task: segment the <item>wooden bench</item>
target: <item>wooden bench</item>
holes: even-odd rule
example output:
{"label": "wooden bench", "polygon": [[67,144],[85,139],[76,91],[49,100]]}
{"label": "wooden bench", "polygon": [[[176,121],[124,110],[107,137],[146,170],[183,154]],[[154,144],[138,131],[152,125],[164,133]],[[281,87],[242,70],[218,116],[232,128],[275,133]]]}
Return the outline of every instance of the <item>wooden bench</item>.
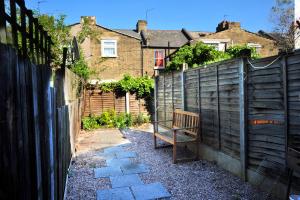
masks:
{"label": "wooden bench", "polygon": [[[173,119],[165,121],[157,121],[153,123],[154,127],[154,134],[153,132],[154,140],[154,149],[158,148],[157,143],[157,138],[158,138],[168,143],[173,146],[173,163],[176,163],[177,161],[198,160],[199,153],[199,149],[198,145],[200,137],[200,119],[199,114],[191,112],[184,111],[176,109],[173,114]],[[196,145],[196,153],[195,158],[190,159],[192,158],[178,160],[176,159],[177,145],[180,144],[189,144],[192,143]],[[172,122],[172,128],[169,128],[162,124],[162,122]],[[158,125],[159,125],[167,129],[166,131],[158,131]]]}

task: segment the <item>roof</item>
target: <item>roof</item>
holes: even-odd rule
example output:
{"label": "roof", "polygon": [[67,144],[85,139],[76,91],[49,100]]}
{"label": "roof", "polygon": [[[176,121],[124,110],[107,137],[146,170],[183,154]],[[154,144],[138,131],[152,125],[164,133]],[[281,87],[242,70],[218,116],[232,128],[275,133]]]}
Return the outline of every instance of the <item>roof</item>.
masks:
{"label": "roof", "polygon": [[199,38],[210,34],[213,32],[199,31],[189,31],[190,34],[194,40],[199,39]]}
{"label": "roof", "polygon": [[113,29],[114,31],[122,33],[125,35],[126,35],[137,38],[141,39],[141,35],[137,32],[135,30],[123,29]]}
{"label": "roof", "polygon": [[262,30],[261,29],[258,33],[259,35],[268,39],[273,39],[271,40],[279,41],[283,39],[281,35],[281,34],[273,32],[271,33],[266,32]]}
{"label": "roof", "polygon": [[[133,30],[117,29],[112,29],[96,24],[96,26],[110,31],[114,32],[130,37],[140,40],[141,40],[141,38],[140,34],[139,34]],[[71,27],[76,25],[80,25],[80,23],[75,23],[68,26]]]}
{"label": "roof", "polygon": [[182,46],[186,44],[190,41],[187,37],[183,30],[147,30],[146,32],[142,32],[144,33],[147,40],[147,46],[151,47],[168,47],[168,42],[170,45],[170,47],[175,47],[177,48]]}

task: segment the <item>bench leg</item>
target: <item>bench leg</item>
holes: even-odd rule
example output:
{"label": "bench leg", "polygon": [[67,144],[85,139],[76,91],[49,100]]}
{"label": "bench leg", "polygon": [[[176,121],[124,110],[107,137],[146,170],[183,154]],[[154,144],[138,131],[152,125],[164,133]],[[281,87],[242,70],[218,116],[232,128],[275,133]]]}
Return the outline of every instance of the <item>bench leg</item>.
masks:
{"label": "bench leg", "polygon": [[196,160],[199,160],[199,145],[197,144],[199,144],[198,140],[195,144],[196,148]]}
{"label": "bench leg", "polygon": [[174,143],[173,148],[173,164],[176,164],[177,163],[176,156],[177,151],[177,147],[176,143]]}
{"label": "bench leg", "polygon": [[156,134],[153,135],[154,139],[154,149],[157,149],[157,139],[155,135]]}

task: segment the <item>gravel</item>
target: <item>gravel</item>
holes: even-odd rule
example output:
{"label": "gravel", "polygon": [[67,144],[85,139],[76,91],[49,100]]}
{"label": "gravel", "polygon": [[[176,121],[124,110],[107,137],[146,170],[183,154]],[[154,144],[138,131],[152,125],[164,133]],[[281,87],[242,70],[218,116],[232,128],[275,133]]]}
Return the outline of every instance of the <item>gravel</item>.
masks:
{"label": "gravel", "polygon": [[[177,164],[172,164],[172,148],[163,148],[154,150],[152,134],[148,132],[130,129],[123,132],[123,135],[132,143],[124,148],[127,150],[136,152],[138,155],[134,162],[142,163],[148,165],[150,169],[149,173],[140,174],[141,179],[145,183],[161,182],[172,195],[171,199],[178,200],[188,199],[191,200],[209,200],[220,199],[225,200],[244,199],[255,200],[268,199],[267,194],[242,181],[240,178],[220,168],[214,163],[202,160],[194,162],[181,163]],[[67,192],[67,199],[96,199],[96,191],[100,189],[106,189],[111,187],[109,179],[94,179],[93,168],[105,166],[105,161],[96,155],[101,151],[93,151],[75,157],[70,169]]]}

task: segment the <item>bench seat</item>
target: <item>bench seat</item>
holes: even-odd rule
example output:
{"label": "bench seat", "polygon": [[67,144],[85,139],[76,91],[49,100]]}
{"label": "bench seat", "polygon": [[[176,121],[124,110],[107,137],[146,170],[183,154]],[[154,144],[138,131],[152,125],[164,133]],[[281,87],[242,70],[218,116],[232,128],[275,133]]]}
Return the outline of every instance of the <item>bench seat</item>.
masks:
{"label": "bench seat", "polygon": [[[165,141],[166,141],[171,144],[174,145],[173,131],[171,130],[169,131],[165,131],[157,133],[155,133],[155,136]],[[181,131],[179,131],[177,132],[176,143],[183,143],[196,141],[196,138],[185,134]]]}

